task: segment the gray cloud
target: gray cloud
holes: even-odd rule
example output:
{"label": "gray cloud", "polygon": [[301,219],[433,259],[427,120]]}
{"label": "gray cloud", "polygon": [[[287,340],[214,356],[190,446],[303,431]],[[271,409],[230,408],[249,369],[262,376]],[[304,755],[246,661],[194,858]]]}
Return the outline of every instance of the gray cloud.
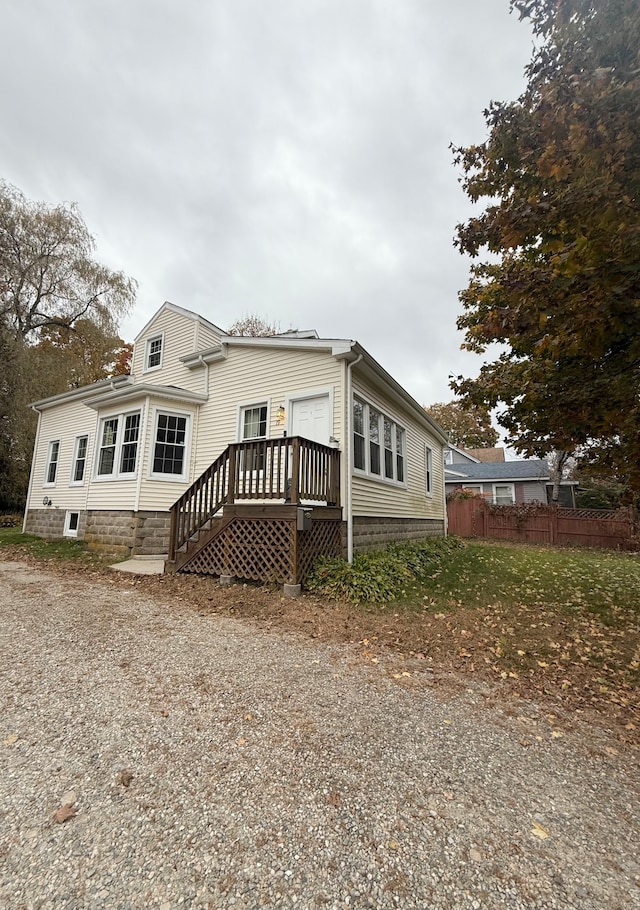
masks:
{"label": "gray cloud", "polygon": [[448,145],[482,141],[485,132],[482,111],[491,100],[518,97],[531,44],[529,30],[508,14],[508,0],[462,0],[449,4],[411,0],[391,4],[376,0],[290,0],[222,2],[139,0],[133,3],[33,0],[22,4],[4,3],[0,79],[11,88],[0,101],[3,135],[0,174],[34,198],[76,201],[97,238],[100,258],[136,277],[141,285],[136,311],[121,325],[124,336],[131,339],[165,298],[194,309],[223,327],[247,311],[257,311],[287,326],[316,327],[322,334],[356,338],[423,403],[450,398],[448,374],[478,371],[479,360],[459,351],[457,291],[466,284],[468,265],[451,246],[456,223],[469,216]]}

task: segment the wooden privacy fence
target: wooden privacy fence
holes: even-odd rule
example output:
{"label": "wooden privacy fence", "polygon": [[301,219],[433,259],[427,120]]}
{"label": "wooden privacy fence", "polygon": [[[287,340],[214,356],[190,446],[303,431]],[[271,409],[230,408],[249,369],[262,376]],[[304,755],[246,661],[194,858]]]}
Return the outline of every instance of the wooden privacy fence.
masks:
{"label": "wooden privacy fence", "polygon": [[493,505],[479,498],[473,497],[447,500],[448,533],[460,536],[515,540],[523,542],[571,546],[583,546],[631,550],[640,549],[640,543],[635,535],[634,515],[631,509],[608,510],[572,509],[538,503],[506,505]]}

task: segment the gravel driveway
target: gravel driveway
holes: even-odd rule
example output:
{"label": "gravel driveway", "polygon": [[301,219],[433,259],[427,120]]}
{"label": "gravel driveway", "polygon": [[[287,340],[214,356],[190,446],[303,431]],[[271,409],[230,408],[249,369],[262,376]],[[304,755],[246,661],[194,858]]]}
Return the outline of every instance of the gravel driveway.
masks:
{"label": "gravel driveway", "polygon": [[394,678],[382,666],[363,667],[353,648],[319,643],[220,616],[202,616],[182,603],[169,604],[103,580],[61,577],[15,562],[0,562],[1,767],[0,906],[8,908],[303,908],[575,908],[593,910],[640,907],[637,848],[640,841],[637,754],[616,742],[613,749],[604,731],[579,727],[568,730],[532,705],[489,707],[473,689],[454,697],[431,687],[428,675]]}

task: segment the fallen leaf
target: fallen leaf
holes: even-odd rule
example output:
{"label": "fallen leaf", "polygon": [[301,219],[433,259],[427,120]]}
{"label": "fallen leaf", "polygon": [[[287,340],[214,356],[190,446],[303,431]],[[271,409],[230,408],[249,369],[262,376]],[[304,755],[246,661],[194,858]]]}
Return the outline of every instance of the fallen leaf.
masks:
{"label": "fallen leaf", "polygon": [[118,779],[119,784],[125,787],[129,787],[134,775],[132,771],[128,769],[124,769],[119,772]]}
{"label": "fallen leaf", "polygon": [[72,805],[65,803],[58,808],[54,814],[54,820],[59,824],[61,824],[72,818],[77,814],[77,810]]}
{"label": "fallen leaf", "polygon": [[16,734],[10,734],[4,741],[5,746],[6,745],[13,745],[18,739],[18,735]]}
{"label": "fallen leaf", "polygon": [[541,839],[545,839],[549,837],[549,831],[537,822],[533,821],[531,833],[535,836]]}
{"label": "fallen leaf", "polygon": [[240,736],[236,741],[236,744],[239,746],[243,746],[247,741],[244,737]]}
{"label": "fallen leaf", "polygon": [[563,732],[559,730],[553,730],[551,734],[552,739],[553,738],[560,738],[564,736]]}

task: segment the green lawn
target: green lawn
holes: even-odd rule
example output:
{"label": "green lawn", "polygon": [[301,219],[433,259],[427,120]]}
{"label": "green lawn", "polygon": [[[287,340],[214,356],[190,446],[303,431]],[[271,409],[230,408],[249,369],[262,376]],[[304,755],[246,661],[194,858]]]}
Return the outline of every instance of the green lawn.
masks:
{"label": "green lawn", "polygon": [[597,614],[602,622],[615,624],[621,615],[640,615],[640,559],[639,555],[588,549],[556,549],[498,543],[469,542],[461,549],[453,550],[430,577],[417,579],[405,588],[406,593],[397,599],[415,607],[426,598],[445,611],[459,605],[481,608],[496,603],[535,607],[570,613],[579,613],[585,610]]}
{"label": "green lawn", "polygon": [[18,526],[13,528],[0,528],[0,554],[3,549],[12,548],[27,554],[44,559],[67,560],[94,563],[96,559],[95,555],[89,552],[84,542],[71,539],[63,539],[49,540],[28,534],[23,534]]}

